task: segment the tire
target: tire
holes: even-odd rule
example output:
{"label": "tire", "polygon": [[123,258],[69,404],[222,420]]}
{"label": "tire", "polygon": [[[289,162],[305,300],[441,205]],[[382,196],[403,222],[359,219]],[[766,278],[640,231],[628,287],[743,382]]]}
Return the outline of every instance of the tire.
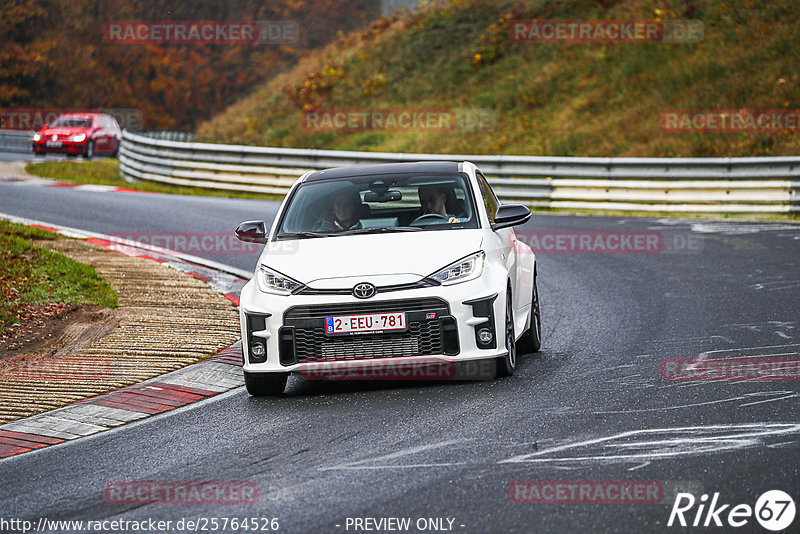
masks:
{"label": "tire", "polygon": [[513,375],[516,367],[516,342],[514,334],[513,317],[513,310],[512,297],[510,289],[507,294],[504,332],[507,352],[505,356],[497,358],[496,363],[496,377],[505,377]]}
{"label": "tire", "polygon": [[286,385],[288,377],[288,373],[252,373],[244,372],[245,383],[247,391],[252,396],[278,396],[282,395]]}
{"label": "tire", "polygon": [[116,158],[118,158],[119,152],[120,142],[118,141],[115,146],[114,150],[111,155],[111,157]]}
{"label": "tire", "polygon": [[87,159],[91,159],[94,155],[94,144],[92,140],[89,140],[86,145],[84,156]]}
{"label": "tire", "polygon": [[532,310],[531,323],[529,328],[520,339],[517,345],[517,350],[526,353],[534,353],[539,351],[541,347],[541,322],[540,305],[537,285],[536,280],[536,272],[534,269],[534,278],[532,292]]}

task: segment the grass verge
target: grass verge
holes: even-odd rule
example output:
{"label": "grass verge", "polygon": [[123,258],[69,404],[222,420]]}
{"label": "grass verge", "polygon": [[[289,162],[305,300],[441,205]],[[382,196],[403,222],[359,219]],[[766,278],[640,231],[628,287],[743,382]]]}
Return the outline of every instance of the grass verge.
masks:
{"label": "grass verge", "polygon": [[279,200],[283,197],[275,195],[226,191],[204,188],[198,188],[144,181],[128,182],[122,176],[119,169],[119,161],[115,159],[88,161],[49,161],[26,164],[25,171],[29,174],[44,178],[79,184],[94,184],[121,187],[138,191],[172,194],[234,198],[248,198],[274,200]]}
{"label": "grass verge", "polygon": [[54,303],[75,304],[90,304],[114,308],[118,305],[116,293],[97,273],[91,266],[79,263],[63,255],[52,252],[36,245],[36,240],[51,240],[61,238],[57,234],[0,220],[0,336],[10,325],[20,322],[35,306]]}

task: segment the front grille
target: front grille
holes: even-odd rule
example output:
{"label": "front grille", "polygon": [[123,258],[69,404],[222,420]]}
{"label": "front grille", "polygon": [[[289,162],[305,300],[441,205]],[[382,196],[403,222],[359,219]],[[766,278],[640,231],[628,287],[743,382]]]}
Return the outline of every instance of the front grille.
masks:
{"label": "front grille", "polygon": [[[380,286],[376,286],[376,294],[398,291],[430,287],[440,285],[437,281],[425,278],[420,281],[409,283]],[[317,289],[304,286],[294,293],[301,295],[353,295],[353,288],[339,288]]]}
{"label": "front grille", "polygon": [[[294,328],[294,355],[281,354],[281,362],[312,362],[434,355],[450,352],[458,353],[457,333],[455,329],[442,329],[443,320],[450,325],[449,307],[444,300],[435,298],[374,302],[365,302],[290,308],[284,315],[284,326]],[[331,336],[325,334],[324,321],[326,316],[394,312],[403,310],[407,315],[408,330],[401,332]],[[427,314],[435,313],[435,318],[428,319]],[[445,336],[455,337],[455,342]]]}
{"label": "front grille", "polygon": [[298,306],[290,308],[284,313],[284,322],[300,319],[317,318],[335,315],[352,315],[370,313],[385,313],[397,311],[413,312],[420,311],[434,311],[438,309],[445,309],[449,315],[449,305],[441,298],[420,298],[414,299],[383,301],[367,301],[311,306]]}

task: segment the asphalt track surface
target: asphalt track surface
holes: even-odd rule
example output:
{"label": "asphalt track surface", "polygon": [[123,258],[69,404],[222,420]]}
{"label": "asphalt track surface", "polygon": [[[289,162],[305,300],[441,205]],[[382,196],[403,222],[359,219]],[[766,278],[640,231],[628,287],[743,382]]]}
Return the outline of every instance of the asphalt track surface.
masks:
{"label": "asphalt track surface", "polygon": [[[659,364],[666,358],[799,356],[800,224],[641,218],[585,217],[536,214],[518,233],[659,231],[677,249],[652,254],[538,253],[544,341],[541,353],[521,356],[514,377],[485,382],[320,382],[291,377],[286,395],[279,399],[250,398],[244,388],[141,422],[0,461],[0,516],[23,519],[124,520],[255,517],[280,518],[280,532],[356,532],[346,518],[453,518],[452,532],[724,532],[733,528],[667,528],[673,497],[645,504],[516,503],[509,498],[509,486],[516,481],[655,481],[668,491],[679,486],[695,495],[719,493],[720,503],[753,505],[762,492],[780,488],[800,503],[800,381],[672,381],[663,379]],[[230,232],[239,221],[262,218],[270,222],[278,206],[275,202],[129,193],[107,193],[0,183],[0,212],[98,232]],[[104,502],[104,485],[121,481],[251,481],[259,487],[258,504],[221,506],[117,505]],[[252,270],[256,255],[211,254],[209,259]],[[735,532],[765,532],[753,518]],[[800,517],[785,532],[800,532]],[[692,522],[697,505],[685,515]]]}
{"label": "asphalt track surface", "polygon": [[[78,161],[84,158],[80,156],[72,158],[64,154],[53,153],[40,156],[36,156],[31,152],[8,152],[0,151],[0,161]],[[99,159],[107,158],[107,156],[95,156]]]}

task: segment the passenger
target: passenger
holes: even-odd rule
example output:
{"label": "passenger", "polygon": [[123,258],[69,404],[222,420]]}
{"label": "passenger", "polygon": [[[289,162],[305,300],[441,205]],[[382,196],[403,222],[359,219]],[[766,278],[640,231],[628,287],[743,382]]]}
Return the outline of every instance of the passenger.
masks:
{"label": "passenger", "polygon": [[418,193],[423,214],[412,222],[413,224],[426,215],[434,214],[439,215],[449,223],[463,222],[454,215],[446,213],[446,194],[439,185],[432,184],[419,186]]}
{"label": "passenger", "polygon": [[316,223],[313,231],[320,232],[335,232],[360,228],[360,213],[362,205],[360,195],[356,190],[339,192],[334,199],[333,206],[329,213],[320,218]]}

